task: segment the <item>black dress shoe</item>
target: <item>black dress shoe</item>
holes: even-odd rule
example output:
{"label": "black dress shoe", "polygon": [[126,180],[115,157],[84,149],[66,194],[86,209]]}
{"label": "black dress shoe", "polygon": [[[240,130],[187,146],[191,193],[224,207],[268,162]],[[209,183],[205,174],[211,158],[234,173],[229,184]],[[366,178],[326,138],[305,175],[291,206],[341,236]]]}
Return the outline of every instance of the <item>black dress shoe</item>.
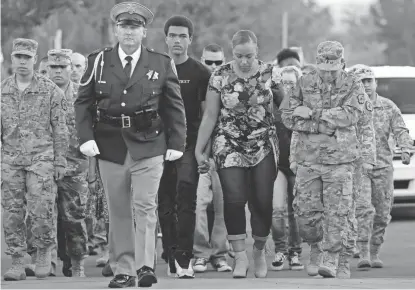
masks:
{"label": "black dress shoe", "polygon": [[111,280],[108,286],[110,288],[118,288],[135,287],[136,285],[135,277],[133,276],[126,275],[122,274],[118,274]]}
{"label": "black dress shoe", "polygon": [[154,284],[157,283],[157,279],[153,269],[149,267],[145,266],[144,265],[141,269],[137,270],[138,282],[138,287],[151,287],[153,283]]}

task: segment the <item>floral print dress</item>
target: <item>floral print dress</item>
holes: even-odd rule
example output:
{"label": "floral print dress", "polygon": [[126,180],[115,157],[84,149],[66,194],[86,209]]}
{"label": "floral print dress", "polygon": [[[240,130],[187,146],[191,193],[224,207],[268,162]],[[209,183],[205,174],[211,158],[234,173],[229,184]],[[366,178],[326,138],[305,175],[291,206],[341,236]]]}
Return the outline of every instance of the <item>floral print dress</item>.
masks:
{"label": "floral print dress", "polygon": [[269,153],[273,153],[276,161],[278,159],[279,151],[273,111],[273,95],[272,90],[277,89],[281,82],[281,78],[277,68],[270,64],[266,64],[260,61],[258,73],[246,79],[238,77],[233,68],[232,63],[228,63],[222,66],[213,73],[209,82],[208,90],[220,94],[221,101],[219,117],[212,136],[212,148],[213,156],[218,168],[241,167],[253,167],[262,161]]}

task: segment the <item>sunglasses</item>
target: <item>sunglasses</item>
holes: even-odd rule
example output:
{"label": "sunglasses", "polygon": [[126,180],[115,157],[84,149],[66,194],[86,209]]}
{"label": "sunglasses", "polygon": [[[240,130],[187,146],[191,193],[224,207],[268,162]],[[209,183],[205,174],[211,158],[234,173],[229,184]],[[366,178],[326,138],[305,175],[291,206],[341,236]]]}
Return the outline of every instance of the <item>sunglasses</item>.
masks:
{"label": "sunglasses", "polygon": [[55,69],[59,68],[62,69],[66,69],[64,68],[68,67],[68,65],[49,65],[50,68]]}
{"label": "sunglasses", "polygon": [[208,60],[203,61],[205,62],[205,64],[210,66],[211,65],[216,64],[214,65],[219,66],[223,64],[223,61],[221,60],[216,61]]}

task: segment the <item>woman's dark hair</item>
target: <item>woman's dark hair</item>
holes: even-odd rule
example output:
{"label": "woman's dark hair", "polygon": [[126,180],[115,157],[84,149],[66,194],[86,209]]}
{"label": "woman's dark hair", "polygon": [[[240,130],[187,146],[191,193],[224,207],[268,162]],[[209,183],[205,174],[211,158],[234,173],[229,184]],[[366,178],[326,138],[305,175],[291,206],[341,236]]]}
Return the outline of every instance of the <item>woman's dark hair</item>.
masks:
{"label": "woman's dark hair", "polygon": [[170,26],[187,27],[188,29],[189,37],[192,37],[194,29],[194,27],[192,21],[186,17],[181,15],[175,15],[177,16],[173,16],[167,20],[164,26],[164,31],[166,36],[167,36],[169,29]]}
{"label": "woman's dark hair", "polygon": [[292,58],[297,59],[300,63],[300,58],[298,53],[294,50],[289,48],[284,48],[286,49],[282,49],[277,55],[277,63],[279,64],[286,59]]}
{"label": "woman's dark hair", "polygon": [[253,42],[251,43],[257,44],[257,38],[255,34],[252,31],[248,30],[240,30],[233,35],[232,40],[232,46],[233,48],[238,45],[249,43]]}

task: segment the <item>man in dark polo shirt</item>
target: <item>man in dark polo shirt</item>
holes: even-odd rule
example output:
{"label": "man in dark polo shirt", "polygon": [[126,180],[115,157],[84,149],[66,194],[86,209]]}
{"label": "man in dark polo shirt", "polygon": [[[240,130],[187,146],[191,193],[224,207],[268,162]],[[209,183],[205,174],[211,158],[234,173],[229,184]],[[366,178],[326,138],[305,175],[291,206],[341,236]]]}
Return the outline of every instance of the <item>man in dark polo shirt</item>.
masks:
{"label": "man in dark polo shirt", "polygon": [[202,115],[202,104],[205,99],[207,87],[210,76],[209,70],[201,63],[193,58],[189,57],[187,52],[193,36],[193,23],[187,18],[183,16],[172,16],[165,24],[164,28],[169,54],[176,66],[183,100],[185,108],[187,130],[186,147],[183,157],[174,162],[166,162],[159,189],[159,216],[162,233],[163,248],[167,250],[168,266],[168,274],[183,278],[194,278],[194,272],[190,262],[193,256],[193,247],[195,223],[195,213],[198,181],[199,177],[197,164],[194,151],[199,127]]}

